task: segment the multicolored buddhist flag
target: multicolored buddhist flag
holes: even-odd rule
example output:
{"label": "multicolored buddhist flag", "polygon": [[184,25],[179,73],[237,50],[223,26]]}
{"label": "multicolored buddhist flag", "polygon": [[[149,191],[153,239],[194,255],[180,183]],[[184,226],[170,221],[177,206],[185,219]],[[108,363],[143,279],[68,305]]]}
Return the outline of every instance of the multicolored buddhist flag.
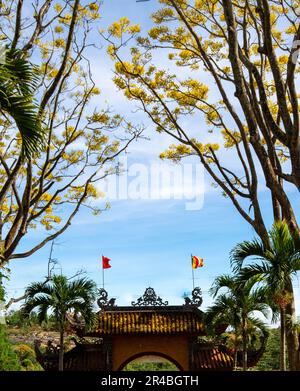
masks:
{"label": "multicolored buddhist flag", "polygon": [[192,256],[192,268],[194,269],[198,269],[196,268],[202,267],[204,266],[204,262],[203,258],[201,258],[197,256]]}
{"label": "multicolored buddhist flag", "polygon": [[102,265],[103,269],[107,269],[112,267],[111,266],[109,263],[110,259],[102,255]]}

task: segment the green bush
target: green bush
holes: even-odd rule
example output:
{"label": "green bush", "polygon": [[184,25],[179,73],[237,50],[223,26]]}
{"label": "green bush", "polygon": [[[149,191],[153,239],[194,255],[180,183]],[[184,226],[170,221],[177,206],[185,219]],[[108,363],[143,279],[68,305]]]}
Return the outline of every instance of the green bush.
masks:
{"label": "green bush", "polygon": [[13,348],[7,337],[6,326],[2,325],[0,325],[0,370],[3,371],[16,371],[21,370],[21,366],[18,357]]}
{"label": "green bush", "polygon": [[[38,315],[34,312],[31,313],[29,317],[24,317],[24,315],[21,310],[11,310],[6,316],[6,322],[8,326],[17,327],[18,327],[25,330],[26,331],[31,327],[40,326],[40,323],[38,319]],[[41,327],[46,331],[57,330],[57,324],[52,314],[47,318],[47,320],[42,322]]]}
{"label": "green bush", "polygon": [[129,362],[123,370],[126,371],[178,371],[178,369],[173,363],[169,362],[141,362],[137,361]]}
{"label": "green bush", "polygon": [[31,371],[42,370],[42,369],[39,363],[37,362],[34,350],[29,346],[25,344],[17,344],[19,345],[15,345],[13,349],[14,351],[17,355],[21,366],[21,370],[26,371]]}
{"label": "green bush", "polygon": [[25,344],[21,344],[13,345],[9,340],[7,334],[7,329],[5,325],[0,325],[0,371],[38,371],[43,369],[37,361],[34,350],[29,346]]}
{"label": "green bush", "polygon": [[262,371],[266,371],[279,370],[280,366],[280,330],[278,329],[270,329],[269,337],[267,343],[266,349],[264,354],[260,360],[256,368],[258,370]]}
{"label": "green bush", "polygon": [[22,327],[27,326],[28,323],[29,325],[29,322],[22,317],[22,314],[20,310],[11,310],[6,316],[6,322],[8,326],[15,326]]}

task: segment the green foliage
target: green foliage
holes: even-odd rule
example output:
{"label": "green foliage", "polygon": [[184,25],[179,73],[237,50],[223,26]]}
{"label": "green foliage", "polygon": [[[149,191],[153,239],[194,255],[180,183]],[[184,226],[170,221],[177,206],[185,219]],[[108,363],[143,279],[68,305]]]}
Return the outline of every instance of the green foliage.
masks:
{"label": "green foliage", "polygon": [[[255,317],[255,313],[260,311],[267,319],[269,308],[265,301],[264,292],[260,289],[253,290],[253,283],[250,281],[241,281],[238,276],[222,275],[216,278],[210,292],[216,299],[213,305],[209,307],[206,313],[206,322],[209,334],[214,334],[219,328],[227,325],[233,329],[233,335],[232,342],[229,340],[235,352],[239,349],[240,343],[239,338],[242,342],[243,360],[243,370],[247,370],[247,361],[246,354],[249,348],[255,341],[259,332],[261,335],[267,335],[266,326],[259,318]],[[219,290],[225,288],[226,292],[218,295]],[[235,367],[238,365],[235,359]],[[228,338],[226,340],[228,346]]]}
{"label": "green foliage", "polygon": [[26,290],[26,302],[22,308],[22,312],[25,317],[29,317],[33,310],[37,310],[37,318],[40,323],[48,320],[48,312],[51,310],[55,319],[63,326],[63,324],[66,320],[66,316],[68,312],[72,311],[76,314],[80,314],[88,325],[93,321],[93,303],[95,299],[95,284],[93,281],[86,278],[80,278],[73,281],[69,281],[66,276],[58,275],[54,275],[48,284],[42,283],[32,283]]}
{"label": "green foliage", "polygon": [[[242,279],[247,282],[250,278],[254,282],[263,282],[268,290],[269,296],[274,302],[274,296],[284,296],[287,290],[291,290],[291,278],[296,275],[297,271],[300,270],[300,239],[299,235],[291,235],[287,224],[284,220],[274,224],[269,233],[270,247],[266,247],[263,241],[256,239],[249,241],[245,241],[235,246],[231,253],[231,261],[234,267],[235,271],[239,272]],[[254,257],[256,262],[244,267],[244,262],[250,257]]]}
{"label": "green foliage", "polygon": [[2,325],[0,325],[0,371],[12,371],[21,370],[21,366],[18,357],[13,348],[7,337],[6,326]]}
{"label": "green foliage", "polygon": [[29,346],[25,344],[20,344],[14,345],[9,341],[7,333],[7,327],[3,325],[0,325],[0,371],[32,371],[43,370],[37,361],[34,350]]}
{"label": "green foliage", "polygon": [[21,57],[21,53],[11,51],[7,51],[5,62],[0,64],[0,106],[2,111],[8,114],[14,119],[22,138],[22,144],[23,153],[30,158],[32,154],[40,149],[44,141],[44,137],[38,117],[38,110],[33,98],[39,81],[37,68]]}
{"label": "green foliage", "polygon": [[34,350],[29,346],[25,344],[19,344],[15,346],[14,345],[13,350],[17,356],[21,366],[21,370],[26,371],[31,371],[42,370],[42,368],[38,362],[37,362]]}
{"label": "green foliage", "polygon": [[178,369],[173,363],[169,362],[144,362],[134,361],[126,365],[126,367],[122,370],[127,371],[178,371]]}
{"label": "green foliage", "polygon": [[64,338],[64,333],[67,323],[67,315],[72,312],[75,317],[80,316],[84,321],[86,327],[90,327],[93,323],[94,319],[93,305],[96,297],[96,285],[92,280],[85,278],[81,278],[71,281],[65,276],[61,275],[54,275],[48,283],[41,282],[33,283],[26,289],[26,300],[22,310],[24,315],[28,317],[33,310],[37,310],[37,316],[40,323],[47,321],[49,312],[51,311],[59,325],[60,337],[59,366],[59,370],[63,372]]}
{"label": "green foliage", "polygon": [[[40,324],[37,313],[35,312],[31,312],[29,316],[30,317],[25,317],[23,311],[21,310],[11,310],[6,316],[6,322],[8,326],[17,327],[23,329],[27,329],[33,326],[35,326],[40,325]],[[57,323],[53,314],[50,314],[47,318],[47,320],[43,321],[41,325],[43,330],[47,331],[50,330],[57,330],[58,326],[57,327]]]}
{"label": "green foliage", "polygon": [[[286,327],[287,319],[293,320],[295,316],[293,308],[287,306],[294,301],[294,294],[293,290],[292,279],[300,269],[300,255],[299,246],[300,240],[299,233],[291,235],[288,225],[285,221],[277,221],[269,232],[269,243],[268,247],[262,240],[255,239],[251,241],[245,241],[235,246],[231,254],[231,260],[236,271],[239,272],[240,279],[244,281],[251,281],[264,289],[265,293],[265,297],[275,313],[280,311],[282,337],[281,338],[281,370],[285,370],[286,335]],[[296,358],[298,347],[296,341],[297,336],[295,334],[292,338],[288,338],[289,348],[289,363],[292,370],[297,368],[298,364]],[[253,256],[255,261],[248,265],[244,266],[244,262]],[[288,337],[292,335],[296,331],[287,329]]]}
{"label": "green foliage", "polygon": [[243,320],[246,320],[247,328],[250,334],[255,330],[259,330],[264,333],[266,331],[264,323],[254,316],[256,311],[261,312],[267,319],[269,311],[269,308],[264,299],[263,291],[259,289],[253,290],[253,283],[240,281],[238,276],[222,275],[216,278],[210,292],[215,298],[220,289],[226,289],[225,293],[219,294],[215,300],[214,304],[207,309],[206,314],[206,321],[209,326],[208,332],[213,335],[218,327],[223,325],[227,325],[232,327],[235,333],[240,334],[242,333],[242,328]]}
{"label": "green foliage", "polygon": [[269,332],[269,336],[266,348],[266,350],[264,354],[260,360],[256,368],[257,370],[264,371],[279,370],[280,366],[280,330],[278,329],[270,329]]}
{"label": "green foliage", "polygon": [[9,278],[9,274],[10,270],[8,268],[2,267],[0,270],[0,302],[3,302],[5,299],[5,293],[6,295],[4,284],[4,279],[8,280]]}
{"label": "green foliage", "polygon": [[2,275],[0,275],[0,302],[2,302],[4,300],[5,292],[2,281]]}
{"label": "green foliage", "polygon": [[25,327],[29,325],[29,319],[24,319],[23,315],[22,317],[22,312],[19,310],[11,310],[6,316],[6,322],[8,326],[19,327]]}

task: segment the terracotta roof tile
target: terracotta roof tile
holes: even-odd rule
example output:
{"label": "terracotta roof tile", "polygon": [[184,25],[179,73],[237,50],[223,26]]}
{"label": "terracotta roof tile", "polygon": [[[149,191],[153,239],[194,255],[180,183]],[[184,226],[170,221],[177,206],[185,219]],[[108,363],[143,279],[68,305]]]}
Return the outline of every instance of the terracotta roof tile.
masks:
{"label": "terracotta roof tile", "polygon": [[202,320],[202,312],[198,310],[182,311],[168,310],[161,311],[156,309],[154,310],[141,310],[137,309],[133,310],[122,310],[115,309],[110,311],[100,311],[94,329],[87,335],[97,335],[97,336],[125,334],[176,334],[180,333],[201,334],[204,330],[204,326]]}
{"label": "terracotta roof tile", "polygon": [[193,370],[233,370],[233,357],[228,354],[224,352],[220,348],[211,346],[207,346],[199,344],[199,347],[194,347],[193,352]]}

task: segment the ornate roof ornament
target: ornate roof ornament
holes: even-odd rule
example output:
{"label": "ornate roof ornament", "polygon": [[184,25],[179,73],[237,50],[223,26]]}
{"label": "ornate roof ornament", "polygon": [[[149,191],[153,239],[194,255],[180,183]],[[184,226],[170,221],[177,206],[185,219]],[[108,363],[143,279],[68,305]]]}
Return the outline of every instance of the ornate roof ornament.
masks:
{"label": "ornate roof ornament", "polygon": [[184,306],[190,306],[199,307],[201,306],[203,301],[201,288],[199,287],[197,287],[193,289],[192,294],[192,298],[186,297],[185,298],[185,302]]}
{"label": "ornate roof ornament", "polygon": [[168,301],[163,301],[155,292],[153,288],[149,287],[145,291],[142,297],[138,298],[136,302],[132,301],[131,304],[133,307],[150,306],[156,306],[154,307],[161,306],[168,306]]}
{"label": "ornate roof ornament", "polygon": [[105,307],[114,307],[116,299],[114,298],[108,299],[108,292],[103,288],[101,288],[97,290],[99,295],[100,296],[97,301],[98,306],[102,309]]}

